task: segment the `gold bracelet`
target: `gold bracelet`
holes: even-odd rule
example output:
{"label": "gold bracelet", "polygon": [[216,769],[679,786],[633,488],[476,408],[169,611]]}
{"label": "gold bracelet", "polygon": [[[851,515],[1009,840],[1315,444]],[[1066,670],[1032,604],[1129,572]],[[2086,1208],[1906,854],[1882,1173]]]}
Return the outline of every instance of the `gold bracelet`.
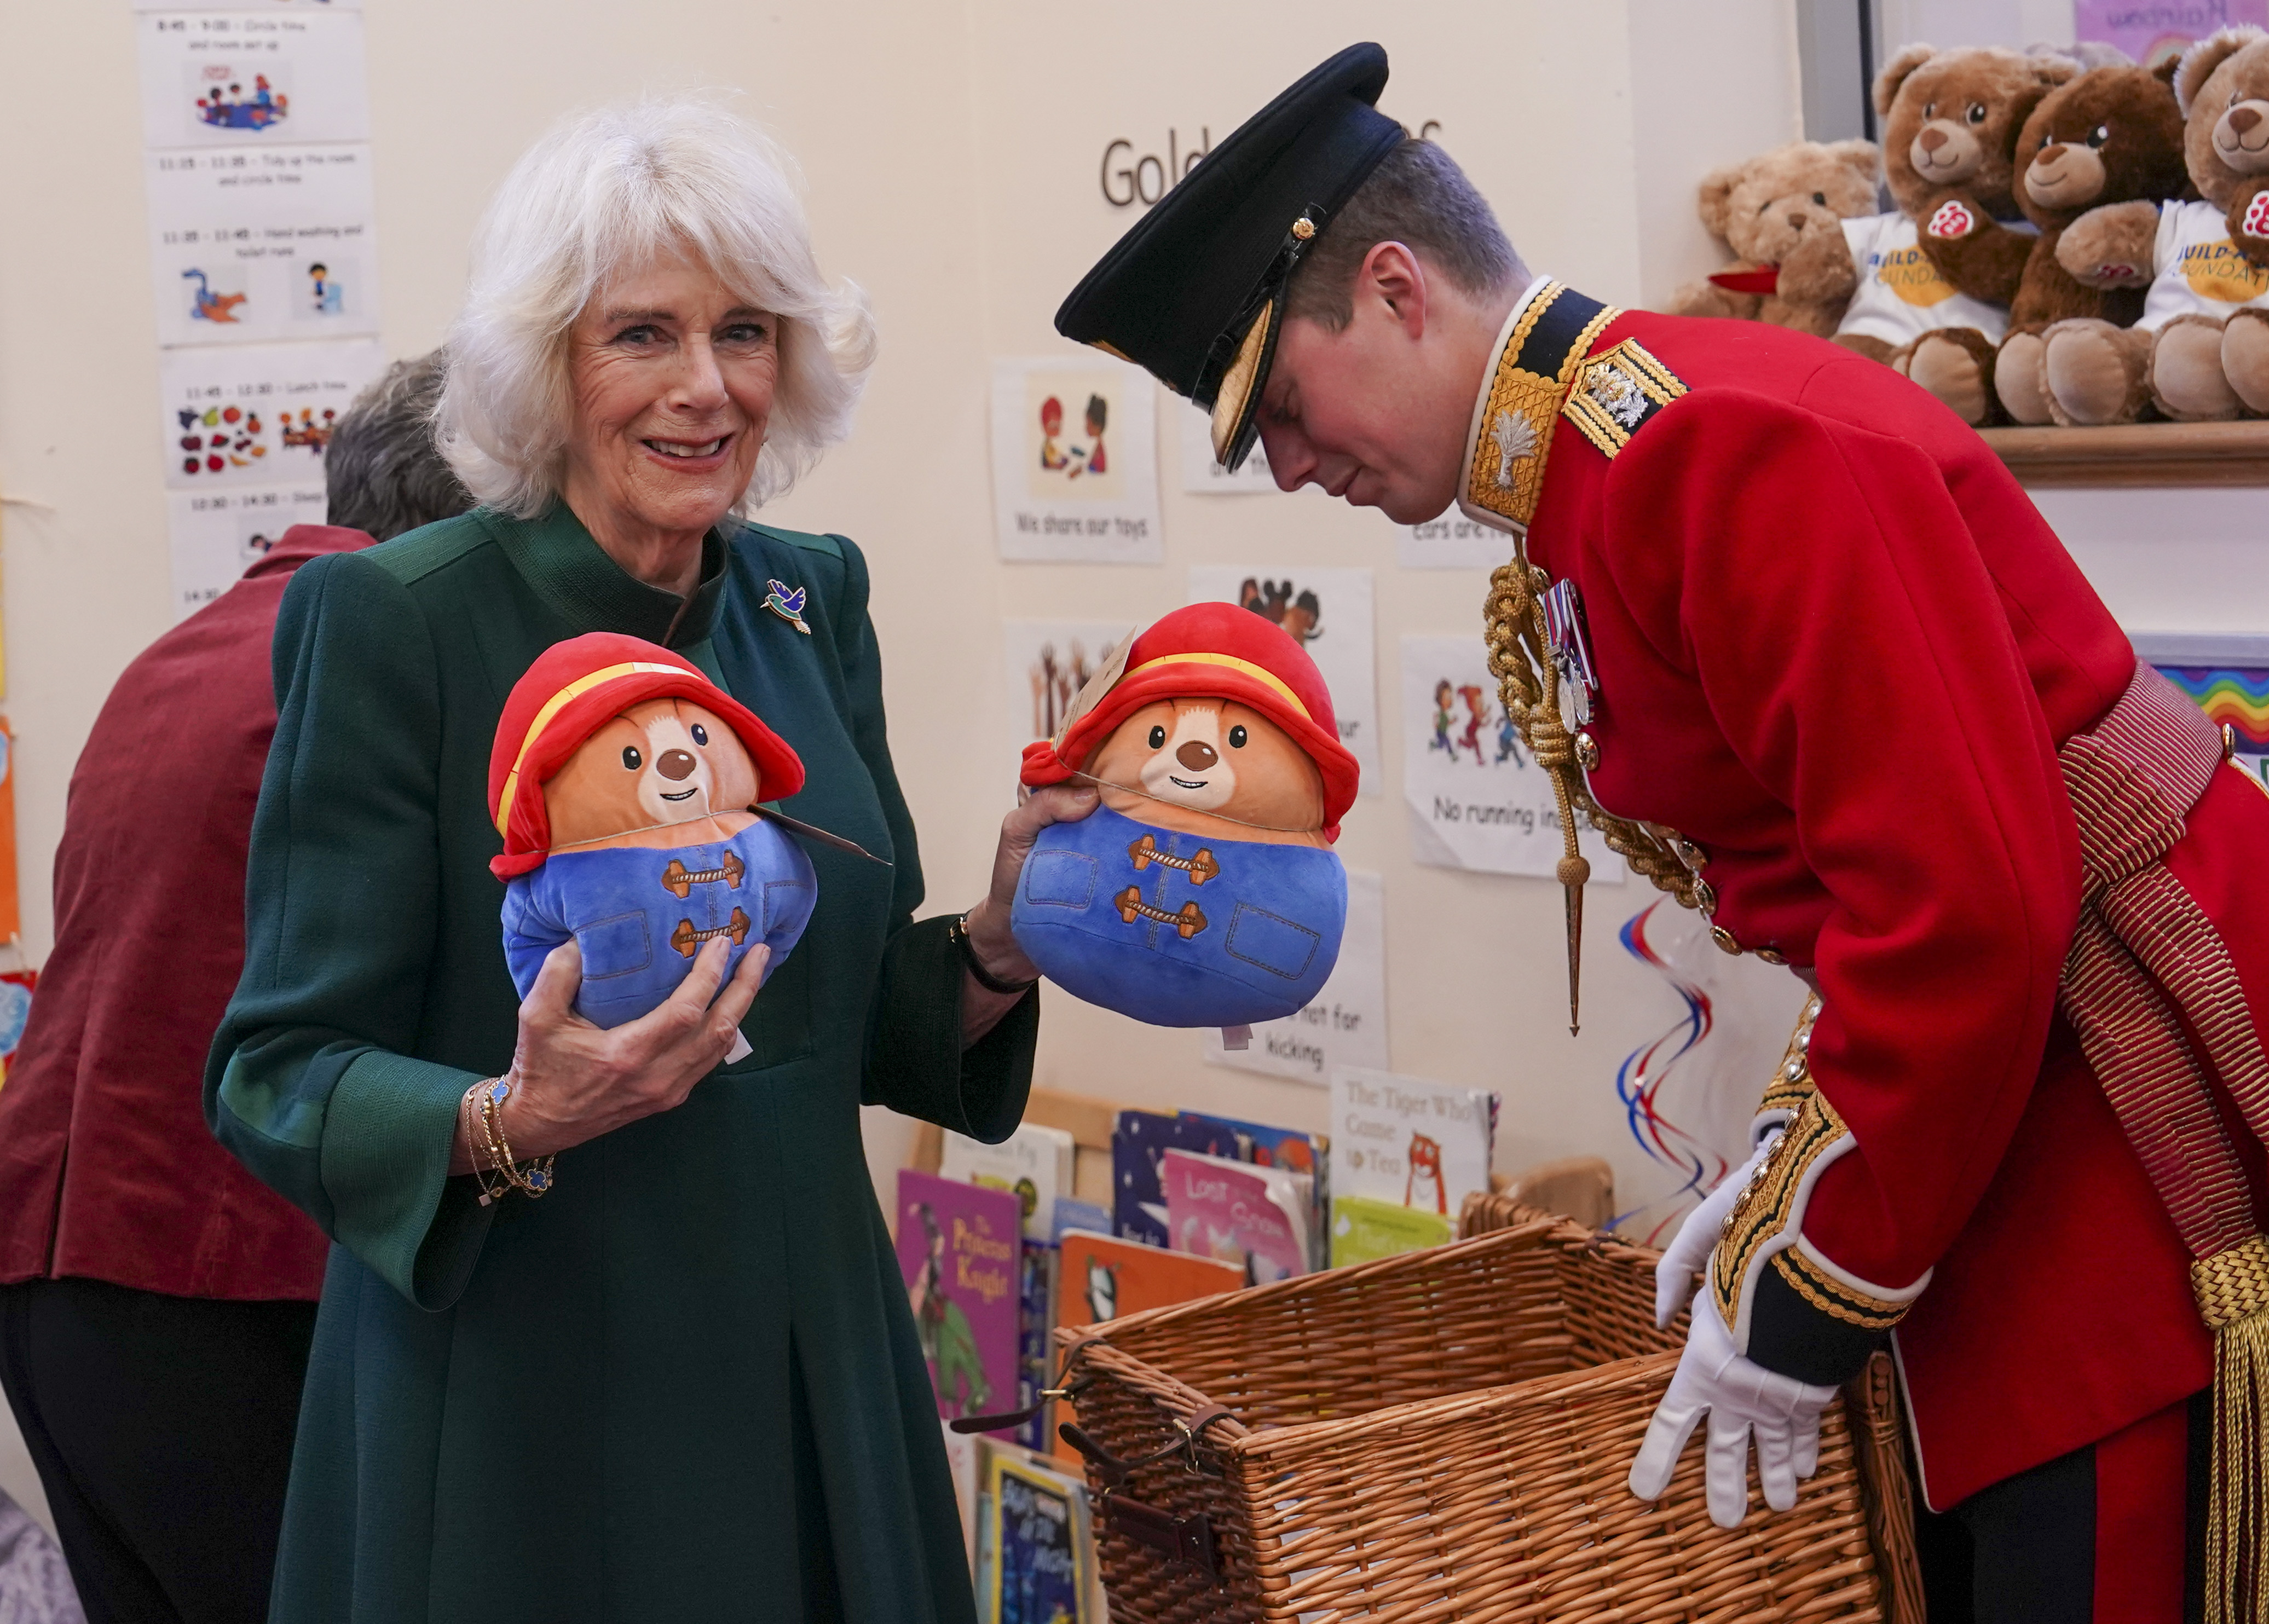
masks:
{"label": "gold bracelet", "polygon": [[[484,1170],[480,1165],[484,1147],[484,1130],[476,1128],[481,1118],[474,1104],[477,1096],[484,1095],[497,1079],[480,1081],[467,1089],[461,1100],[459,1111],[460,1124],[464,1130],[472,1171],[479,1191],[478,1204],[484,1207],[509,1193],[513,1186],[509,1183],[491,1185],[491,1173]],[[494,1163],[493,1148],[490,1146],[491,1168]]]}
{"label": "gold bracelet", "polygon": [[501,1108],[513,1094],[516,1086],[506,1078],[499,1078],[490,1083],[481,1096],[480,1109],[492,1166],[507,1185],[533,1199],[540,1198],[553,1186],[553,1157],[548,1155],[522,1163],[514,1159],[500,1123]]}

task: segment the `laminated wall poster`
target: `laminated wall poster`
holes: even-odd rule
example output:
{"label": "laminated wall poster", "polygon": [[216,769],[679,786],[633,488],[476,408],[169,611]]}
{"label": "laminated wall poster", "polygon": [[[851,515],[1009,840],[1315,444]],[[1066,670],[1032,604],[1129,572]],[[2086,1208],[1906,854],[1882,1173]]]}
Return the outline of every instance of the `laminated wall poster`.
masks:
{"label": "laminated wall poster", "polygon": [[352,10],[271,6],[267,11],[144,12],[138,17],[145,144],[153,150],[366,141],[369,135],[361,14]]}
{"label": "laminated wall poster", "polygon": [[2191,43],[2219,28],[2238,25],[2269,26],[2269,0],[2076,0],[2072,11],[2075,40],[2113,44],[2138,62],[2152,68],[2178,55]]}
{"label": "laminated wall poster", "polygon": [[1163,560],[1157,454],[1156,384],[1141,368],[1098,355],[994,361],[992,388],[994,491],[1000,555],[1008,560],[1155,564]]}
{"label": "laminated wall poster", "polygon": [[172,345],[376,334],[374,206],[369,145],[357,144],[162,151],[146,154],[145,167],[155,305],[161,343]]}
{"label": "laminated wall poster", "polygon": [[1349,1065],[1383,1070],[1388,1064],[1382,885],[1378,875],[1349,869],[1347,919],[1338,960],[1313,1000],[1290,1016],[1253,1024],[1245,1048],[1227,1049],[1219,1028],[1202,1028],[1198,1035],[1201,1054],[1207,1061],[1326,1087],[1334,1067]]}
{"label": "laminated wall poster", "polygon": [[2235,736],[2234,762],[2269,786],[2269,636],[2239,634],[2142,633],[2132,637],[2136,652],[2197,702],[2215,724],[2230,727]]}
{"label": "laminated wall poster", "polygon": [[1290,633],[1312,658],[1328,689],[1341,739],[1360,764],[1362,795],[1381,795],[1375,652],[1372,572],[1359,568],[1310,568],[1226,565],[1194,565],[1190,572],[1188,602],[1221,602],[1240,604]]}

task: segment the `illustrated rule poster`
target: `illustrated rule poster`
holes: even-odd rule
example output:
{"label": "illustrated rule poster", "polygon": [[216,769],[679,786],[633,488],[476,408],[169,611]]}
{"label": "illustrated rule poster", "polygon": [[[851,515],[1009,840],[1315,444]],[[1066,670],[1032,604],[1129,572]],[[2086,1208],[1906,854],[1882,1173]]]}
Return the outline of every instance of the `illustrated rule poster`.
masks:
{"label": "illustrated rule poster", "polygon": [[1320,1087],[1327,1086],[1334,1068],[1349,1066],[1383,1070],[1388,1067],[1383,890],[1378,874],[1348,871],[1348,913],[1339,956],[1331,974],[1311,1003],[1287,1017],[1253,1024],[1246,1049],[1227,1049],[1219,1029],[1201,1029],[1201,1053],[1207,1062],[1280,1076]]}
{"label": "illustrated rule poster", "polygon": [[1398,564],[1404,568],[1493,570],[1513,557],[1513,541],[1510,535],[1467,517],[1454,507],[1435,519],[1415,526],[1396,526]]}
{"label": "illustrated rule poster", "polygon": [[1007,560],[1151,564],[1164,559],[1157,449],[1157,387],[1148,373],[1100,356],[995,360],[992,385],[994,490],[1000,555]]}
{"label": "illustrated rule poster", "polygon": [[1213,565],[1191,567],[1189,601],[1237,602],[1292,634],[1314,661],[1330,692],[1340,736],[1359,764],[1363,795],[1383,794],[1378,738],[1372,572],[1360,568],[1294,568]]}
{"label": "illustrated rule poster", "polygon": [[149,153],[145,162],[159,339],[165,345],[335,337],[378,332],[374,210],[369,146],[358,144],[326,146],[248,147]]}
{"label": "illustrated rule poster", "polygon": [[329,504],[324,485],[318,481],[285,486],[168,491],[167,496],[174,619],[181,619],[223,594],[294,524],[324,524]]}
{"label": "illustrated rule poster", "polygon": [[[1404,752],[1403,780],[1415,860],[1430,865],[1514,875],[1552,876],[1564,850],[1558,814],[1548,776],[1534,763],[1499,702],[1497,683],[1488,671],[1486,649],[1478,636],[1418,635],[1401,639],[1401,712]],[[1592,863],[1593,882],[1622,883],[1625,867],[1595,830],[1579,830],[1579,847]]]}
{"label": "illustrated rule poster", "polygon": [[218,486],[305,483],[322,480],[323,454],[338,416],[384,367],[383,348],[376,339],[330,343],[183,347],[164,351],[161,361],[162,430],[166,446],[166,484],[174,490],[207,490]]}
{"label": "illustrated rule poster", "polygon": [[370,136],[361,13],[275,8],[269,11],[147,13],[138,17],[145,144],[152,150],[366,141]]}
{"label": "illustrated rule poster", "polygon": [[1263,447],[1256,441],[1245,463],[1232,474],[1214,459],[1210,413],[1168,390],[1160,392],[1167,410],[1179,424],[1181,487],[1186,493],[1203,494],[1275,493],[1277,490]]}
{"label": "illustrated rule poster", "polygon": [[1053,737],[1081,688],[1134,629],[1132,622],[1009,620],[1003,623],[1005,696],[1009,727],[1004,757],[1012,783],[1024,747],[1034,741]]}

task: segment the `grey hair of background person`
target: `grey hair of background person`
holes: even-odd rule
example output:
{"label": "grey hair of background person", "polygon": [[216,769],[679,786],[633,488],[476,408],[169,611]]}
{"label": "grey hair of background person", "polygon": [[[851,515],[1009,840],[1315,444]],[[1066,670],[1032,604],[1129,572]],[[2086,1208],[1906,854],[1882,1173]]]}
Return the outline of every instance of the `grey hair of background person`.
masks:
{"label": "grey hair of background person", "polygon": [[324,453],[329,524],[363,530],[381,541],[469,510],[474,500],[442,457],[433,438],[432,417],[447,371],[446,350],[435,350],[424,356],[396,362],[358,395],[336,424]]}
{"label": "grey hair of background person", "polygon": [[685,92],[601,108],[572,116],[531,146],[501,183],[474,234],[468,298],[447,339],[452,363],[436,417],[437,443],[477,500],[516,517],[535,518],[550,507],[560,487],[573,423],[567,346],[573,321],[609,284],[659,260],[683,254],[710,269],[741,299],[775,318],[781,362],[765,444],[736,510],[744,513],[785,491],[846,433],[876,347],[867,297],[854,284],[829,284],[816,260],[791,158],[767,136],[728,107],[721,92]]}

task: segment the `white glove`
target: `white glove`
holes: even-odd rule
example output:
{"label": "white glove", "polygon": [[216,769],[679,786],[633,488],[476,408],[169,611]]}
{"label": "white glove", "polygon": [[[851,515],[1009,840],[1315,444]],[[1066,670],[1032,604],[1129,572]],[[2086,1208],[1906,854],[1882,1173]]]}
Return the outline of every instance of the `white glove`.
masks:
{"label": "white glove", "polygon": [[1696,1275],[1704,1270],[1720,1235],[1724,1222],[1781,1136],[1781,1128],[1769,1129],[1748,1162],[1733,1170],[1691,1213],[1657,1264],[1656,1324],[1665,1329],[1693,1293]]}

